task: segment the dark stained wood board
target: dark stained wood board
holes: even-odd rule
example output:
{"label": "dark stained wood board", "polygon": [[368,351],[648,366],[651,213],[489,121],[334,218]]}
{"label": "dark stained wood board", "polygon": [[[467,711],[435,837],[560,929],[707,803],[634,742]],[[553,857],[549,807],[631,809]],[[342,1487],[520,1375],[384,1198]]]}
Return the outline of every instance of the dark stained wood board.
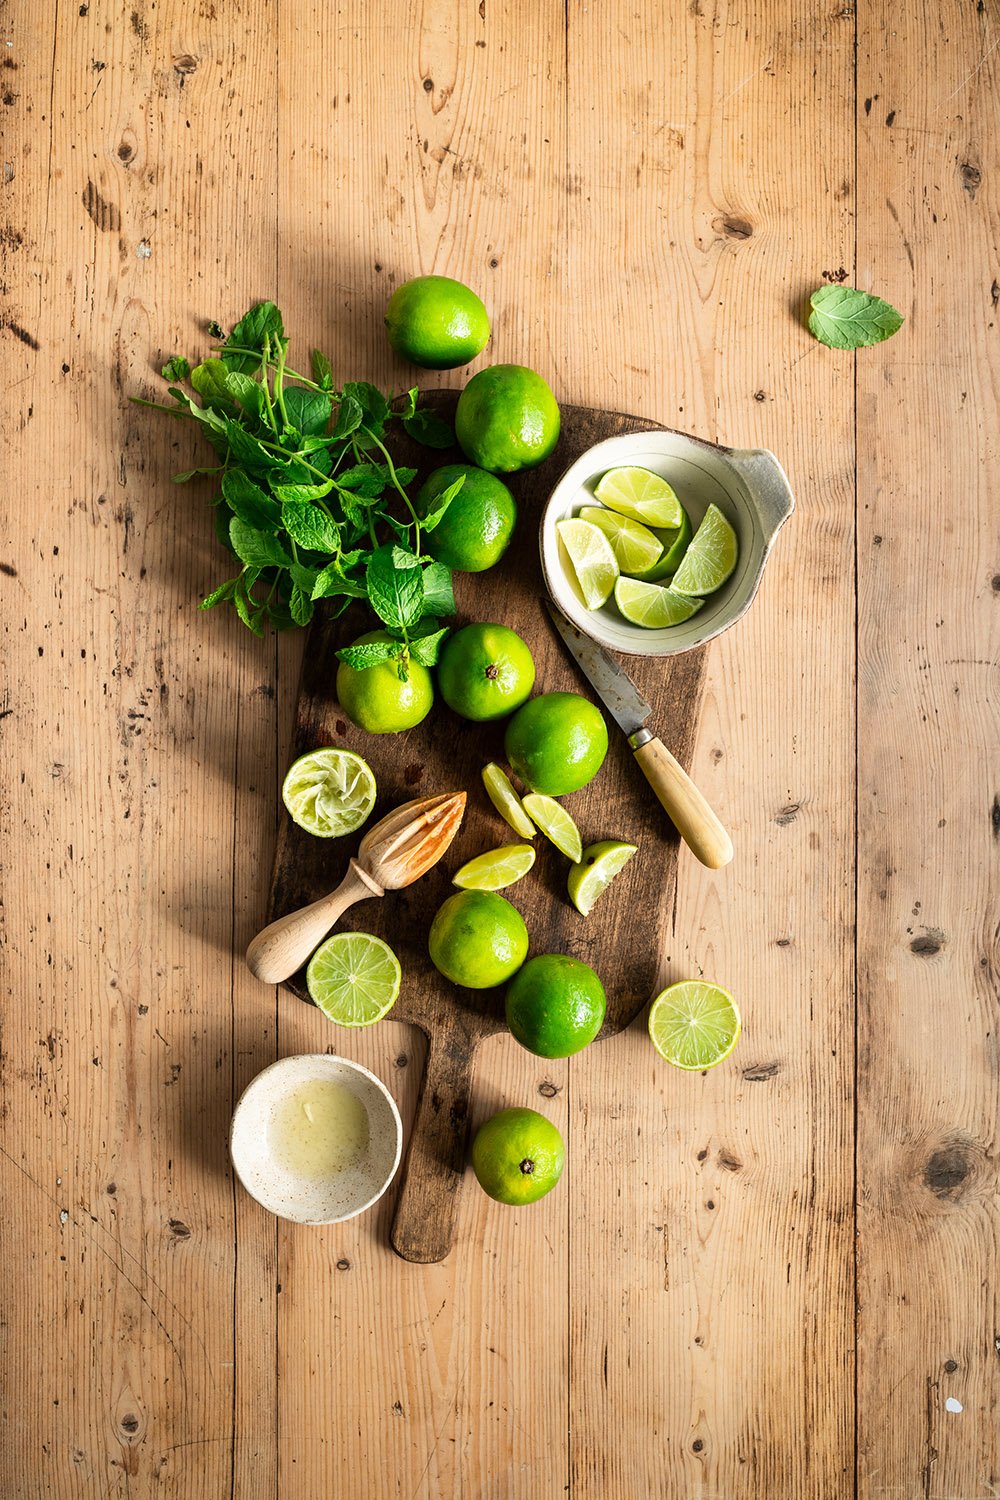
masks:
{"label": "dark stained wood board", "polygon": [[[352,907],[339,926],[382,936],[399,955],[404,979],[392,1016],[419,1026],[428,1036],[427,1060],[392,1231],[393,1246],[406,1260],[440,1261],[449,1251],[463,1171],[474,1053],[482,1038],[504,1028],[502,988],[478,992],[456,987],[438,973],[427,956],[427,931],[437,906],[452,892],[451,874],[472,855],[518,837],[496,813],[483,788],[480,771],[490,759],[503,763],[504,722],[482,725],[465,722],[439,701],[423,724],[401,735],[371,735],[353,726],[335,702],[336,650],[373,625],[364,606],[354,606],[335,621],[315,620],[305,648],[294,744],[296,756],[321,745],[340,745],[362,754],[374,771],[379,795],[371,823],[400,802],[453,789],[466,789],[469,799],[463,825],[443,861],[413,886]],[[650,998],[657,979],[676,882],[679,838],[636,765],[624,736],[609,718],[610,749],[603,767],[591,784],[563,800],[578,824],[585,844],[611,836],[635,842],[639,850],[585,919],[571,906],[566,891],[567,859],[538,833],[536,863],[528,876],[504,893],[523,914],[531,939],[530,954],[564,951],[588,963],[599,973],[608,995],[607,1017],[599,1040],[625,1028]],[[514,538],[501,564],[480,575],[455,574],[456,628],[472,621],[501,622],[518,631],[530,645],[536,667],[535,692],[591,691],[565,651],[546,612],[537,538],[542,509],[561,472],[591,445],[621,433],[656,429],[657,424],[619,413],[564,405],[560,440],[552,457],[535,470],[507,477],[520,511]],[[667,659],[629,658],[627,669],[653,710],[648,722],[686,769],[690,769],[704,676],[705,646]],[[338,884],[362,836],[330,844],[301,832],[282,811],[268,911],[268,921],[317,898]],[[463,460],[458,451],[427,450],[400,436],[395,445],[398,461],[419,469],[418,481],[440,464]],[[425,398],[451,421],[457,393],[439,392]],[[293,993],[308,1002],[303,970],[287,981]]]}

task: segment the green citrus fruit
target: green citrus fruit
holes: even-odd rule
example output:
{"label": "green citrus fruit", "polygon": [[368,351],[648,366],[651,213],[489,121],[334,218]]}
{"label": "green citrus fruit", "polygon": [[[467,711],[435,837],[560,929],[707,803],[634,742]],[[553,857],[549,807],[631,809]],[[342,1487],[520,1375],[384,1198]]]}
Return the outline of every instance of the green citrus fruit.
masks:
{"label": "green citrus fruit", "polygon": [[482,572],[497,563],[509,545],[517,517],[516,503],[507,486],[494,475],[469,464],[450,464],[434,470],[417,493],[415,505],[420,517],[426,516],[439,496],[459,478],[464,476],[463,486],[450,502],[440,521],[425,534],[425,548],[435,559],[456,570],[464,572]]}
{"label": "green citrus fruit", "polygon": [[370,1025],[382,1018],[390,1010],[398,995],[401,981],[401,969],[396,955],[384,941],[370,934],[357,932],[336,933],[319,946],[310,960],[306,972],[307,987],[314,1002],[329,1019],[343,1026],[358,1027]]}
{"label": "green citrus fruit", "polygon": [[505,898],[489,891],[463,890],[447,898],[434,916],[428,939],[429,956],[440,972],[455,983],[474,989],[485,989],[504,983],[521,967],[528,950],[528,933],[521,915]]}
{"label": "green citrus fruit", "polygon": [[446,642],[438,663],[438,684],[441,694],[448,706],[463,717],[476,722],[484,722],[505,717],[523,704],[529,697],[534,683],[535,669],[529,648],[513,630],[499,624],[477,623],[460,630]]}
{"label": "green citrus fruit", "polygon": [[582,915],[587,916],[595,903],[610,883],[637,850],[637,846],[616,840],[605,840],[594,843],[583,850],[580,858],[570,869],[567,879],[568,894],[574,905]]}
{"label": "green citrus fruit", "polygon": [[539,1112],[526,1108],[511,1108],[500,1111],[480,1127],[473,1141],[472,1152],[473,1167],[479,1183],[489,1196],[502,1203],[520,1205],[536,1201],[549,1192],[559,1180],[565,1160],[564,1142],[557,1128]]}
{"label": "green citrus fruit", "polygon": [[578,1052],[594,1040],[604,1021],[606,1006],[605,992],[599,977],[587,964],[566,955],[548,954],[530,959],[513,978],[506,991],[505,1006],[507,1025],[518,1042],[530,1051],[545,1058],[563,1058]]}
{"label": "green citrus fruit", "polygon": [[293,821],[299,826],[318,837],[339,837],[355,831],[366,821],[374,806],[376,798],[376,781],[368,764],[356,753],[337,747],[323,747],[299,757],[287,773],[282,788],[282,799]]}
{"label": "green citrus fruit", "polygon": [[678,982],[668,987],[653,1002],[648,1019],[649,1034],[658,1052],[669,1062],[685,1070],[700,1071],[716,1066],[732,1052],[741,1031],[741,1017],[735,1002],[729,993],[713,983],[699,980]]}
{"label": "green citrus fruit", "polygon": [[429,275],[414,278],[400,285],[392,294],[385,313],[385,323],[389,342],[394,351],[419,366],[431,369],[450,369],[467,363],[482,351],[490,338],[490,326],[485,307],[477,295],[462,283],[448,277]]}
{"label": "green citrus fruit", "polygon": [[500,364],[482,370],[472,377],[459,397],[455,420],[456,437],[463,452],[480,467],[491,471],[512,472],[540,464],[554,449],[560,433],[560,410],[547,383],[533,371],[520,365]]}
{"label": "green citrus fruit", "polygon": [[[373,733],[397,732],[414,727],[426,717],[433,703],[433,689],[428,669],[411,658],[407,666],[408,680],[400,680],[398,661],[390,660],[359,670],[340,663],[336,678],[336,695],[341,707],[349,719],[359,727]],[[386,631],[378,630],[364,634],[351,644],[392,641]]]}
{"label": "green citrus fruit", "polygon": [[608,734],[603,716],[590,701],[576,693],[554,692],[531,699],[518,710],[508,725],[505,737],[505,754],[516,775],[532,790],[552,796],[564,795],[577,790],[591,781],[602,765],[608,748]]}

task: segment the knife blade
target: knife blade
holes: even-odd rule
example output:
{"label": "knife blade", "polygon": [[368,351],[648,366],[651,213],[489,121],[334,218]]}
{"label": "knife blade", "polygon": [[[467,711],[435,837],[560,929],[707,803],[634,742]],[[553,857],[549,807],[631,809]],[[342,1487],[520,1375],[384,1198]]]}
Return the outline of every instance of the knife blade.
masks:
{"label": "knife blade", "polygon": [[611,654],[576,627],[550,599],[545,601],[546,608],[563,642],[577,666],[628,740],[640,769],[686,843],[699,860],[710,868],[719,868],[732,860],[733,850],[730,837],[700,791],[658,738],[644,725],[652,710],[622,667]]}

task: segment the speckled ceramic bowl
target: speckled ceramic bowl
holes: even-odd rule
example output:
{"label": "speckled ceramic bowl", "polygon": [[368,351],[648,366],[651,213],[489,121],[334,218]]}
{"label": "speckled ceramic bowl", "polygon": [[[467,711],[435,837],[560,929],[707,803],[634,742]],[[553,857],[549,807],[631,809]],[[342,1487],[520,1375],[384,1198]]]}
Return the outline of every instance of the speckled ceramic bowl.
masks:
{"label": "speckled ceramic bowl", "polygon": [[[382,1081],[356,1062],[326,1054],[289,1056],[270,1065],[254,1078],[243,1093],[234,1112],[230,1135],[230,1154],[236,1173],[246,1190],[270,1212],[293,1222],[319,1224],[340,1222],[360,1214],[378,1200],[391,1182],[400,1161],[403,1131],[397,1106]],[[328,1181],[317,1183],[294,1175],[274,1159],[269,1144],[269,1129],[279,1105],[298,1087],[315,1080],[332,1081],[347,1087],[362,1103],[368,1116],[368,1143],[359,1161]]]}
{"label": "speckled ceramic bowl", "polygon": [[[553,600],[580,630],[616,654],[667,656],[703,644],[737,621],[749,607],[759,586],[766,560],[778,530],[795,506],[789,483],[777,459],[767,450],[732,450],[670,429],[618,435],[599,443],[580,456],[559,479],[544,510],[540,530],[540,551],[546,583]],[[598,504],[593,493],[597,483],[609,469],[632,464],[659,473],[673,486],[696,530],[710,503],[715,503],[736,529],[740,554],[733,575],[688,621],[670,627],[649,629],[625,621],[612,600],[596,611],[587,610],[567,572],[569,564],[556,532],[556,523],[577,514],[581,506]]]}

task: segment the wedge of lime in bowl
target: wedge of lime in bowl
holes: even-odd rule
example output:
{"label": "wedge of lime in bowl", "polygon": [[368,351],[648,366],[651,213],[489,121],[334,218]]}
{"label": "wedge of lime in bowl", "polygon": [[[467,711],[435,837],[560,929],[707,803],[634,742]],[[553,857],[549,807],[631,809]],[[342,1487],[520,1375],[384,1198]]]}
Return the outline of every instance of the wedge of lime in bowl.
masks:
{"label": "wedge of lime in bowl", "polygon": [[556,524],[556,532],[569,560],[582,600],[589,611],[600,608],[610,596],[619,575],[619,567],[609,539],[601,529],[587,521],[576,518],[563,520]]}
{"label": "wedge of lime in bowl", "polygon": [[663,544],[650,529],[638,522],[605,508],[585,505],[579,512],[579,519],[597,526],[607,537],[621,573],[638,576],[654,568],[664,552]]}
{"label": "wedge of lime in bowl", "polygon": [[615,587],[615,601],[622,616],[631,623],[652,629],[656,629],[681,623],[700,609],[705,602],[703,598],[686,596],[669,587],[622,576]]}
{"label": "wedge of lime in bowl", "polygon": [[289,769],[282,787],[282,799],[293,821],[308,832],[318,837],[338,837],[353,832],[365,822],[373,809],[376,797],[376,782],[371,769],[362,757],[353,752],[338,747],[325,747],[299,757]]}
{"label": "wedge of lime in bowl", "polygon": [[739,547],[735,530],[717,506],[710,504],[672,579],[672,587],[681,594],[703,596],[713,592],[722,586],[734,571],[738,559]]}
{"label": "wedge of lime in bowl", "polygon": [[662,992],[652,1003],[648,1020],[649,1034],[657,1051],[670,1063],[684,1070],[699,1071],[719,1065],[732,1051],[740,1034],[741,1018],[732,996],[715,984],[698,980],[675,983]]}
{"label": "wedge of lime in bowl", "polygon": [[624,466],[608,471],[595,488],[596,498],[604,505],[624,516],[649,526],[673,529],[681,526],[684,512],[674,491],[668,482],[659,475],[649,470],[634,466]]}
{"label": "wedge of lime in bowl", "polygon": [[493,805],[510,827],[523,838],[533,839],[537,830],[525,811],[521,800],[515,791],[509,779],[498,764],[491,762],[482,771],[484,786]]}
{"label": "wedge of lime in bowl", "polygon": [[341,932],[327,939],[318,947],[309,962],[306,972],[307,989],[315,1004],[331,1020],[346,1027],[360,1027],[370,1025],[382,1018],[391,1008],[398,996],[401,980],[400,965],[392,949],[380,938],[361,932]]}
{"label": "wedge of lime in bowl", "polygon": [[582,856],[582,842],[578,827],[572,817],[553,797],[544,794],[532,793],[523,798],[523,807],[540,829],[553,844],[573,862],[579,861]]}
{"label": "wedge of lime in bowl", "polygon": [[462,889],[496,891],[506,888],[521,879],[532,868],[536,856],[534,848],[527,844],[510,844],[483,853],[466,862],[452,878],[452,883]]}
{"label": "wedge of lime in bowl", "polygon": [[571,901],[582,915],[587,916],[595,903],[614,878],[637,851],[637,846],[617,840],[603,840],[589,846],[583,850],[579,861],[572,866],[567,876],[567,888]]}
{"label": "wedge of lime in bowl", "polygon": [[676,571],[692,539],[693,531],[688,514],[684,510],[680,527],[672,530],[661,530],[655,533],[663,548],[662,556],[649,570],[630,569],[621,570],[649,582],[659,581],[671,577]]}

